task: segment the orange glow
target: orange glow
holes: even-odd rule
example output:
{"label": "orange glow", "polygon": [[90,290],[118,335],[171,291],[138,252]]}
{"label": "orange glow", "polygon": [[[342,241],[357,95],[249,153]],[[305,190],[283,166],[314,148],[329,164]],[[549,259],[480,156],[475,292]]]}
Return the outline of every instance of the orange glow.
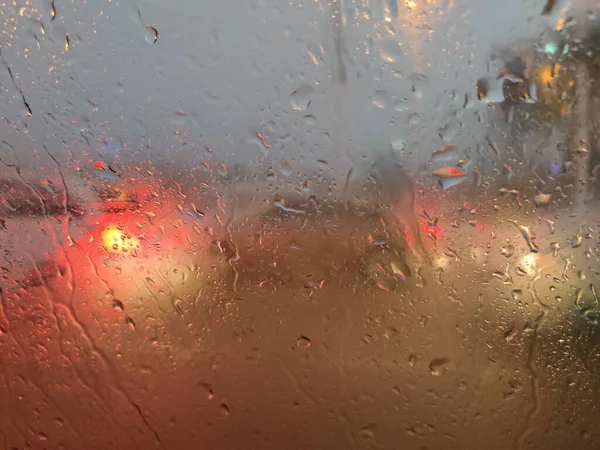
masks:
{"label": "orange glow", "polygon": [[[547,85],[551,84],[554,80],[554,76],[552,68],[549,66],[545,66],[540,73],[540,78],[543,84]],[[554,70],[557,70],[561,67],[559,66]]]}
{"label": "orange glow", "polygon": [[437,169],[433,173],[433,175],[442,178],[446,179],[451,178],[458,178],[463,177],[467,174],[466,173],[457,169],[453,167],[445,167]]}
{"label": "orange glow", "polygon": [[140,245],[139,240],[120,227],[113,225],[109,225],[102,233],[102,241],[106,249],[114,253],[129,254],[136,256]]}

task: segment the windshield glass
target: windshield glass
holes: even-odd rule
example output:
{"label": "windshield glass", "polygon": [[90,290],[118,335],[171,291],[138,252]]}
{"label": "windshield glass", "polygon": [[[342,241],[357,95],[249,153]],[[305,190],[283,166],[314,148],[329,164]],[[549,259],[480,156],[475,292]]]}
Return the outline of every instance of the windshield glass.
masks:
{"label": "windshield glass", "polygon": [[599,231],[597,121],[600,75],[600,8],[592,0],[309,0],[225,0],[205,2],[186,0],[26,0],[0,2],[0,400],[0,448],[13,449],[499,449],[600,448],[600,374]]}

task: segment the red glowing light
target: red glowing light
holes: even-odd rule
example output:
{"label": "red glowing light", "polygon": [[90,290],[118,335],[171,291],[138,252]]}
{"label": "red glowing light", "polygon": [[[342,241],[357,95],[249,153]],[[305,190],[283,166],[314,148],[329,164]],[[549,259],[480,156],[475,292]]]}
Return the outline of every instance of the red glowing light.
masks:
{"label": "red glowing light", "polygon": [[439,226],[432,226],[426,223],[424,225],[424,230],[425,234],[431,236],[435,238],[437,238],[440,230]]}

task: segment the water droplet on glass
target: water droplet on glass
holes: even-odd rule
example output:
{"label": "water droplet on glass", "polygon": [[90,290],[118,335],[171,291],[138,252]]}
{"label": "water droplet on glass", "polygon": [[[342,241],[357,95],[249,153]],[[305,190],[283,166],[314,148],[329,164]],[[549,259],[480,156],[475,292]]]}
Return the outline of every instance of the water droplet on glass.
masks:
{"label": "water droplet on glass", "polygon": [[540,193],[534,197],[534,202],[537,207],[545,206],[543,207],[545,207],[549,205],[552,199],[552,195],[548,194],[542,194]]}
{"label": "water droplet on glass", "polygon": [[154,44],[157,42],[159,34],[157,29],[151,25],[147,24],[145,27],[146,32],[144,36],[146,41],[149,43]]}
{"label": "water droplet on glass", "polygon": [[47,192],[51,194],[52,194],[55,192],[53,187],[53,183],[49,180],[45,179],[42,179],[40,183],[43,189]]}
{"label": "water droplet on glass", "polygon": [[282,159],[281,162],[281,166],[279,171],[282,176],[287,177],[291,176],[293,172],[292,166],[290,162],[286,159]]}
{"label": "water droplet on glass", "polygon": [[407,277],[405,270],[402,270],[399,263],[395,262],[391,262],[390,267],[391,265],[392,272],[395,277],[403,281],[406,281]]}
{"label": "water droplet on glass", "polygon": [[450,361],[448,358],[436,358],[432,360],[429,365],[430,374],[436,376],[440,376],[444,373],[447,372],[449,367]]}
{"label": "water droplet on glass", "polygon": [[183,302],[179,299],[177,299],[173,301],[173,307],[176,313],[182,316],[184,315],[183,305],[184,306]]}
{"label": "water droplet on glass", "polygon": [[112,180],[119,180],[120,176],[114,168],[102,161],[99,160],[94,162],[93,167],[94,173],[98,176],[105,179]]}
{"label": "water droplet on glass", "polygon": [[401,48],[399,44],[396,40],[390,39],[380,41],[379,56],[386,62],[392,63],[397,61],[401,58],[402,54]]}
{"label": "water droplet on glass", "polygon": [[501,254],[506,257],[509,257],[513,255],[514,253],[514,246],[510,245],[506,245],[502,247],[501,248]]}
{"label": "water droplet on glass", "polygon": [[329,164],[327,160],[319,159],[321,160],[317,160],[317,166],[320,170],[324,170],[327,169]]}
{"label": "water droplet on glass", "polygon": [[391,142],[391,145],[395,153],[396,152],[401,152],[405,150],[406,148],[406,141],[402,138],[397,138]]}
{"label": "water droplet on glass", "polygon": [[520,302],[522,299],[523,295],[523,291],[519,289],[516,289],[511,291],[511,295],[514,301]]}
{"label": "water droplet on glass", "polygon": [[452,167],[444,167],[438,169],[433,172],[433,175],[439,178],[444,179],[451,179],[462,178],[466,176],[466,173],[456,168]]}
{"label": "water droplet on glass", "polygon": [[600,345],[595,345],[589,352],[586,359],[586,365],[589,370],[596,375],[600,375]]}
{"label": "water droplet on glass", "polygon": [[375,437],[375,425],[370,424],[362,428],[361,429],[359,433],[361,438],[364,439],[370,439]]}
{"label": "water droplet on glass", "polygon": [[580,245],[581,247],[583,237],[582,237],[581,233],[578,232],[576,236],[574,238],[572,244],[572,248],[578,248]]}
{"label": "water droplet on glass", "polygon": [[222,411],[224,415],[229,416],[230,414],[230,410],[229,406],[225,403],[222,403],[220,406]]}
{"label": "water droplet on glass", "polygon": [[124,307],[123,303],[119,300],[117,299],[113,299],[112,304],[114,309],[121,310],[119,311],[124,311]]}
{"label": "water droplet on glass", "polygon": [[125,323],[131,330],[135,330],[136,326],[135,327],[135,323],[131,317],[127,316],[125,319]]}
{"label": "water droplet on glass", "polygon": [[538,253],[539,249],[535,241],[535,234],[530,231],[529,227],[517,224],[516,221],[511,220],[512,223],[518,228],[525,240],[529,248],[531,253]]}
{"label": "water droplet on glass", "polygon": [[451,161],[456,159],[457,157],[456,147],[452,145],[448,145],[435,150],[432,156],[432,162],[446,162]]}
{"label": "water droplet on glass", "polygon": [[192,212],[194,217],[199,220],[203,220],[205,216],[205,214],[197,208],[195,204],[192,204]]}
{"label": "water droplet on glass", "polygon": [[417,359],[416,355],[412,354],[410,354],[408,360],[409,364],[412,366],[413,366],[417,363]]}
{"label": "water droplet on glass", "polygon": [[394,110],[399,112],[404,111],[405,111],[409,108],[410,100],[410,99],[402,97],[401,98],[397,98],[394,100],[392,105]]}
{"label": "water droplet on glass", "polygon": [[106,144],[102,150],[105,158],[109,160],[114,160],[118,156],[120,151],[121,151],[122,143],[120,139],[110,139]]}
{"label": "water droplet on glass", "polygon": [[516,326],[512,325],[511,328],[504,333],[504,336],[507,342],[511,342],[517,335],[518,334],[518,330]]}
{"label": "water droplet on glass", "polygon": [[315,89],[311,85],[303,84],[291,93],[290,98],[290,103],[293,109],[297,111],[303,111],[307,109],[310,105],[315,93]]}
{"label": "water droplet on glass", "polygon": [[297,347],[305,348],[309,348],[312,345],[311,342],[309,338],[303,335],[297,339],[296,344]]}
{"label": "water droplet on glass", "polygon": [[390,96],[387,91],[381,90],[375,92],[372,98],[372,104],[381,109],[388,108],[391,102],[391,100]]}

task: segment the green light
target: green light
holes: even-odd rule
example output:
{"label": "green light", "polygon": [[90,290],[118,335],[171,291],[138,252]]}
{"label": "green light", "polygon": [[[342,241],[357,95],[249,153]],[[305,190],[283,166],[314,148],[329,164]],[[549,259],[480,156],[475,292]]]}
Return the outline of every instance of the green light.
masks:
{"label": "green light", "polygon": [[544,50],[546,53],[554,55],[557,51],[557,47],[555,43],[551,42],[546,44],[545,43]]}

